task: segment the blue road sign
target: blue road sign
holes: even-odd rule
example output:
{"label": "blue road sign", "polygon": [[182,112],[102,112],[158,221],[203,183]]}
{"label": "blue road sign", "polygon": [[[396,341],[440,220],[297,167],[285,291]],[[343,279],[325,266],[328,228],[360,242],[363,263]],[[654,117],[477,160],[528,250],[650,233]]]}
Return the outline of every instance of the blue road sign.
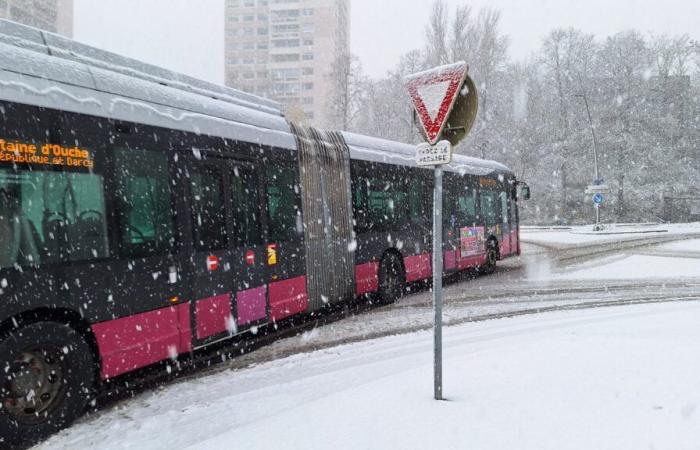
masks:
{"label": "blue road sign", "polygon": [[603,203],[604,199],[604,198],[603,194],[599,193],[595,193],[597,194],[593,195],[593,200],[594,204],[599,205]]}

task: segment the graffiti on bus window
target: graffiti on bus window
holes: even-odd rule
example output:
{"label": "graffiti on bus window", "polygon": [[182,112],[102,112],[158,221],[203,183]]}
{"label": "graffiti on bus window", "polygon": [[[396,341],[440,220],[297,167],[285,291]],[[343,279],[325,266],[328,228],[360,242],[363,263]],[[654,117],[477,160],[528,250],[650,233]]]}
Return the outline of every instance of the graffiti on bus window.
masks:
{"label": "graffiti on bus window", "polygon": [[466,227],[460,229],[460,250],[462,258],[471,256],[475,256],[484,253],[485,231],[484,227]]}

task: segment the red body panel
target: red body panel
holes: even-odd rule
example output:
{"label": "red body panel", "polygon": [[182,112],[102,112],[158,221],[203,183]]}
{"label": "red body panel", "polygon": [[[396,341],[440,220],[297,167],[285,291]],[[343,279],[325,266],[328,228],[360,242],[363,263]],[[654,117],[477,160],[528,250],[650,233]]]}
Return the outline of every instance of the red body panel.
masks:
{"label": "red body panel", "polygon": [[191,333],[189,316],[190,310],[190,303],[178,305],[93,325],[92,329],[96,339],[101,359],[101,378],[107,379],[178,355],[191,350]]}
{"label": "red body panel", "polygon": [[180,340],[179,353],[185,353],[193,351],[193,338],[190,315],[190,303],[185,303],[187,304],[177,306],[178,310],[179,324]]}
{"label": "red body panel", "polygon": [[461,258],[458,262],[458,270],[464,270],[470,268],[481,266],[485,262],[486,258],[485,254],[481,255],[471,256],[465,258]]}
{"label": "red body panel", "polygon": [[356,295],[361,295],[378,291],[379,286],[378,281],[378,273],[379,263],[375,262],[371,262],[363,264],[357,265],[355,269],[356,281]]}
{"label": "red body panel", "polygon": [[431,254],[422,254],[420,255],[404,257],[404,265],[406,273],[406,281],[409,282],[430,278],[432,273],[431,262]]}
{"label": "red body panel", "polygon": [[237,293],[237,321],[239,325],[246,325],[267,318],[266,287],[264,286],[258,288],[246,290]]}
{"label": "red body panel", "polygon": [[227,331],[227,324],[231,319],[231,294],[225,294],[201,300],[196,302],[196,333],[198,339],[203,339]]}
{"label": "red body panel", "polygon": [[444,266],[444,270],[453,270],[457,268],[456,262],[457,260],[457,250],[450,250],[444,252],[444,263],[443,261]]}
{"label": "red body panel", "polygon": [[506,235],[505,234],[503,239],[499,244],[499,253],[503,259],[504,258],[510,254],[510,241],[508,236]]}
{"label": "red body panel", "polygon": [[278,321],[293,315],[306,311],[308,307],[308,297],[306,287],[306,277],[303,276],[292,279],[269,284],[269,295],[271,314],[272,321]]}

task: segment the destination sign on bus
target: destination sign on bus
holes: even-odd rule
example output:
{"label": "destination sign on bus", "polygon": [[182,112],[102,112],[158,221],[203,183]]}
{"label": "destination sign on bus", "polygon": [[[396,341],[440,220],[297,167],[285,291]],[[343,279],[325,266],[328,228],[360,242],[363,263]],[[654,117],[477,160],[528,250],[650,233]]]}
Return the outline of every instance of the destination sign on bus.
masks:
{"label": "destination sign on bus", "polygon": [[494,188],[498,187],[498,183],[496,180],[489,178],[480,177],[479,179],[479,183],[481,187],[489,187]]}
{"label": "destination sign on bus", "polygon": [[52,165],[70,167],[94,169],[94,162],[90,153],[87,149],[77,147],[65,147],[61,145],[48,143],[42,144],[36,144],[24,142],[16,140],[8,140],[0,138],[0,163],[5,162],[21,164]]}

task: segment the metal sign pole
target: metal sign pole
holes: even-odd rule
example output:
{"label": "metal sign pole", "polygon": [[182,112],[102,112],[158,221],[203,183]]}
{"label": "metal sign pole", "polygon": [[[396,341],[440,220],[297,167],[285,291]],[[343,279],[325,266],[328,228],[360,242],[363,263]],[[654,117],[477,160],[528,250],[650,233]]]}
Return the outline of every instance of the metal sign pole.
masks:
{"label": "metal sign pole", "polygon": [[468,75],[468,67],[465,61],[439,67],[407,76],[404,83],[414,106],[415,116],[420,123],[426,143],[419,144],[416,149],[416,165],[420,167],[434,167],[433,224],[432,255],[434,320],[434,400],[443,400],[442,372],[442,324],[443,226],[442,216],[443,196],[442,188],[443,174],[442,165],[451,163],[452,157],[452,146],[457,144],[469,133],[476,117],[478,106],[477,90],[473,81]]}
{"label": "metal sign pole", "polygon": [[434,314],[434,396],[435,400],[442,400],[442,291],[442,278],[443,266],[442,243],[442,204],[443,190],[442,185],[443,171],[439,166],[435,166],[435,180],[433,202],[433,259],[432,263],[433,269],[433,292]]}

